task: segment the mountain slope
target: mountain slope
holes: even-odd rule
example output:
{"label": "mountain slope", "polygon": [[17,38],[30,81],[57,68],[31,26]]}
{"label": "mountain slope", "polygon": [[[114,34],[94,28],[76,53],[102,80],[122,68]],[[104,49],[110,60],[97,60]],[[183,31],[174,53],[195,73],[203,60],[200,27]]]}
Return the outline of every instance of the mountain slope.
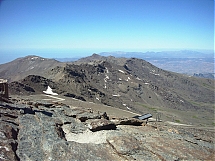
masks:
{"label": "mountain slope", "polygon": [[62,64],[61,63],[53,59],[49,59],[43,58],[36,56],[27,56],[23,58],[19,58],[11,62],[5,64],[1,64],[0,67],[0,77],[6,79],[8,79],[9,82],[14,81],[16,81],[22,79],[27,76],[31,74],[42,75],[44,75],[44,71],[50,70],[52,68],[60,64]]}
{"label": "mountain slope", "polygon": [[202,73],[206,74],[206,78],[210,78],[214,79],[214,52],[212,51],[202,51],[200,52],[188,50],[183,50],[179,51],[173,51],[153,52],[144,52],[146,53],[140,52],[119,52],[121,51],[113,52],[104,52],[99,54],[102,56],[114,56],[118,58],[121,57],[131,58],[133,57],[146,60],[147,61],[160,68],[171,71],[179,73],[185,73],[188,75],[194,75],[194,73]]}
{"label": "mountain slope", "polygon": [[92,54],[94,55],[90,56],[79,59],[75,62],[73,63],[75,64],[79,64],[86,63],[90,64],[97,63],[100,61],[105,61],[115,64],[119,65],[123,65],[126,61],[129,58],[125,58],[123,57],[117,58],[113,56],[107,56],[107,57],[96,54]]}
{"label": "mountain slope", "polygon": [[[105,57],[95,55],[82,59],[74,63],[66,64],[57,66],[43,71],[43,77],[39,76],[35,74],[27,77],[19,81],[20,85],[14,82],[10,83],[11,93],[17,95],[16,91],[18,88],[22,88],[21,92],[24,94],[41,93],[49,85],[59,94],[68,98],[75,98],[84,101],[92,102],[111,106],[140,113],[140,114],[148,112],[157,113],[165,113],[165,117],[170,119],[174,115],[178,117],[177,120],[181,122],[185,122],[189,121],[194,122],[201,122],[201,121],[213,124],[214,100],[214,80],[190,77],[160,69],[141,59],[132,58],[130,59],[110,57]],[[25,93],[25,88],[29,89]]]}

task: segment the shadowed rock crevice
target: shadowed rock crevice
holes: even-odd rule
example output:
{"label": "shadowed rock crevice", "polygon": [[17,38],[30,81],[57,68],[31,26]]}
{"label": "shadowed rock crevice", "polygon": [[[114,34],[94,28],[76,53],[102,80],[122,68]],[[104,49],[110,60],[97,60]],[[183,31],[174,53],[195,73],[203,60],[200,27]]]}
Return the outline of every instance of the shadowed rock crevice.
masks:
{"label": "shadowed rock crevice", "polygon": [[15,156],[14,160],[16,161],[20,161],[20,159],[16,153],[18,145],[18,143],[16,142],[11,142],[10,144]]}
{"label": "shadowed rock crevice", "polygon": [[65,140],[66,141],[65,133],[60,125],[56,124],[56,127],[55,128],[57,133],[60,138]]}
{"label": "shadowed rock crevice", "polygon": [[20,159],[17,154],[18,139],[19,127],[19,123],[17,119],[18,119],[19,115],[19,110],[17,110],[14,108],[6,104],[0,104],[0,154],[0,160],[9,160],[20,161]]}
{"label": "shadowed rock crevice", "polygon": [[18,132],[19,134],[19,129],[15,130],[14,128],[11,129],[12,137],[14,140],[17,140]]}

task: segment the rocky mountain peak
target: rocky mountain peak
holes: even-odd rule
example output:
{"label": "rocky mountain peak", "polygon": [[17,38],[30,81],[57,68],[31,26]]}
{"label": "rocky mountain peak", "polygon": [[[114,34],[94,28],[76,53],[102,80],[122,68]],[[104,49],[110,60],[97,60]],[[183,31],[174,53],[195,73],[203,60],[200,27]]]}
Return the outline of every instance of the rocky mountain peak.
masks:
{"label": "rocky mountain peak", "polygon": [[39,56],[33,55],[29,55],[27,56],[15,59],[14,61],[16,62],[19,61],[20,63],[23,62],[27,63],[29,61],[46,61],[51,59],[44,58]]}
{"label": "rocky mountain peak", "polygon": [[23,58],[26,60],[44,60],[46,59],[35,55],[30,55]]}
{"label": "rocky mountain peak", "polygon": [[49,59],[40,57],[39,56],[31,55],[32,56],[28,56],[16,59],[15,60],[5,64],[1,64],[0,67],[0,75],[1,77],[6,79],[10,81],[8,82],[15,81],[22,79],[27,76],[33,74],[35,74],[43,76],[45,75],[44,71],[49,70],[54,67],[60,64],[62,64],[61,63],[53,59]]}
{"label": "rocky mountain peak", "polygon": [[94,55],[93,53],[91,57],[96,59],[97,57],[97,59],[102,57],[98,54],[94,53]]}

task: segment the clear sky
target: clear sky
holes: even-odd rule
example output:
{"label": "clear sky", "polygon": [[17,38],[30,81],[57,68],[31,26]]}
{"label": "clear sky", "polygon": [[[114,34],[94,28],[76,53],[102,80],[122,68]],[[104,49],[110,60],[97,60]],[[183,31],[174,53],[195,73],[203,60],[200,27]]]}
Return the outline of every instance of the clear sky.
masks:
{"label": "clear sky", "polygon": [[31,55],[33,54],[45,57],[71,57],[84,56],[105,51],[135,51],[185,49],[209,49],[213,50],[214,42],[214,0],[0,0],[0,50],[1,60],[6,53],[8,57]]}

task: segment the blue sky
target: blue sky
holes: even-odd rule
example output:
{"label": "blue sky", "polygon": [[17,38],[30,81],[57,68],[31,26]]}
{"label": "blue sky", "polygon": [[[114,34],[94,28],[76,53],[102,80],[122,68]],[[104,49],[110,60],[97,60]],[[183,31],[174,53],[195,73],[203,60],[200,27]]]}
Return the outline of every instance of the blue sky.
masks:
{"label": "blue sky", "polygon": [[38,0],[34,1],[30,0],[0,0],[0,55],[7,54],[8,59],[9,58],[35,54],[44,57],[71,57],[84,56],[105,51],[147,51],[189,49],[208,49],[213,50],[214,42],[214,0],[61,0]]}

